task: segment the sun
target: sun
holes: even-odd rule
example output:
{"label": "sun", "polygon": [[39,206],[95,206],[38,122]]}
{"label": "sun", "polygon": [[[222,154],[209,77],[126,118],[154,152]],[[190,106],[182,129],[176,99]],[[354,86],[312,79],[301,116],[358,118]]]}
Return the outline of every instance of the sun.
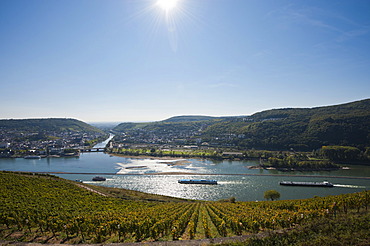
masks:
{"label": "sun", "polygon": [[178,0],[158,0],[157,3],[158,6],[167,12],[173,9],[177,6]]}

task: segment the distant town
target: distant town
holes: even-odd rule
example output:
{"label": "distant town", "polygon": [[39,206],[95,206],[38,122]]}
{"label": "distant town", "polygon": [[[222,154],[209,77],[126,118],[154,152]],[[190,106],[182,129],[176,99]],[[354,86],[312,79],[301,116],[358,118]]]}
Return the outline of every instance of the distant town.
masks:
{"label": "distant town", "polygon": [[0,129],[0,157],[14,157],[37,156],[50,156],[54,157],[63,156],[78,156],[81,151],[92,146],[96,143],[107,138],[107,134],[102,133],[84,132],[62,131],[30,131],[8,130]]}

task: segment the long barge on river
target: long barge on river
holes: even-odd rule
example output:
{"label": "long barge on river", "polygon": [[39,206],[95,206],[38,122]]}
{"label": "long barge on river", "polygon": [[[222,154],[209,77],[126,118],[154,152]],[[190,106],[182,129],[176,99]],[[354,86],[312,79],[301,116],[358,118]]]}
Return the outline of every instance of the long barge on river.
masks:
{"label": "long barge on river", "polygon": [[96,176],[91,179],[94,181],[106,181],[106,178],[101,176]]}
{"label": "long barge on river", "polygon": [[196,179],[181,179],[177,181],[179,182],[177,183],[184,184],[204,184],[213,185],[217,185],[217,181],[216,180],[212,180]]}
{"label": "long barge on river", "polygon": [[327,181],[319,182],[304,182],[286,181],[282,181],[278,184],[288,186],[303,186],[320,187],[332,187],[335,186],[331,183]]}

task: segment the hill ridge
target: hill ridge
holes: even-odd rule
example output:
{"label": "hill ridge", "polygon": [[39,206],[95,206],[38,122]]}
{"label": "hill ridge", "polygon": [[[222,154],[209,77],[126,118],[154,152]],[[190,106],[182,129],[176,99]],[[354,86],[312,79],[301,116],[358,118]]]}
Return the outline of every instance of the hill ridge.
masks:
{"label": "hill ridge", "polygon": [[0,129],[13,130],[25,130],[38,131],[42,130],[57,131],[65,131],[65,130],[78,132],[81,131],[102,133],[102,131],[97,128],[77,119],[69,118],[31,118],[29,119],[0,119]]}
{"label": "hill ridge", "polygon": [[138,130],[152,134],[158,138],[162,138],[170,133],[174,139],[182,139],[178,136],[185,136],[185,144],[206,143],[211,146],[220,147],[249,148],[272,150],[282,150],[291,149],[309,151],[320,148],[325,145],[345,145],[363,148],[370,147],[370,98],[337,105],[308,108],[296,108],[272,109],[258,112],[250,116],[218,117],[196,116],[184,116],[172,117],[164,121],[141,123],[120,123],[113,131],[129,133]]}

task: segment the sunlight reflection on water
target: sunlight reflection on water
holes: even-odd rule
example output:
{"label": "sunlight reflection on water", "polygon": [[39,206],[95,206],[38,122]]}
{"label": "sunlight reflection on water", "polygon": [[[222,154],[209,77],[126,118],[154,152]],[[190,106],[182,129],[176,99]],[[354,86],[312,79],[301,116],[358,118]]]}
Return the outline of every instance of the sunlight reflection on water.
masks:
{"label": "sunlight reflection on water", "polygon": [[117,174],[146,174],[151,173],[174,172],[188,172],[188,173],[196,171],[198,172],[204,170],[204,167],[195,166],[190,162],[184,159],[178,159],[174,160],[170,159],[169,160],[163,159],[132,159],[131,162],[125,163],[117,163],[116,169],[118,169]]}
{"label": "sunlight reflection on water", "polygon": [[[348,170],[341,170],[330,172],[299,172],[285,173],[274,170],[268,170],[248,169],[247,166],[252,166],[259,163],[252,161],[218,161],[195,159],[184,160],[180,159],[157,160],[146,158],[139,159],[111,156],[101,153],[84,153],[78,158],[46,158],[38,160],[29,160],[21,158],[11,159],[0,159],[0,170],[19,171],[54,172],[70,172],[70,174],[54,174],[63,178],[74,180],[83,180],[83,182],[97,185],[136,190],[151,193],[190,199],[209,200],[216,200],[234,197],[239,201],[248,201],[263,200],[263,194],[266,190],[275,189],[281,193],[281,199],[297,199],[340,194],[360,191],[370,188],[368,179],[347,179],[339,176],[370,176],[370,167],[354,165]],[[335,184],[334,188],[283,187],[278,184],[281,180],[302,181],[315,181],[320,182],[326,180]],[[218,181],[219,185],[179,184],[178,179],[214,179]],[[108,180],[101,182],[93,182],[92,178],[99,174],[103,176]],[[268,175],[271,174],[290,175],[289,177],[269,176],[248,176],[252,175]],[[179,175],[159,175],[167,172],[181,174]],[[326,177],[321,177],[312,175],[325,175]],[[303,177],[297,175],[311,175]],[[117,172],[124,175],[115,175]],[[192,175],[196,173],[202,175]]]}

